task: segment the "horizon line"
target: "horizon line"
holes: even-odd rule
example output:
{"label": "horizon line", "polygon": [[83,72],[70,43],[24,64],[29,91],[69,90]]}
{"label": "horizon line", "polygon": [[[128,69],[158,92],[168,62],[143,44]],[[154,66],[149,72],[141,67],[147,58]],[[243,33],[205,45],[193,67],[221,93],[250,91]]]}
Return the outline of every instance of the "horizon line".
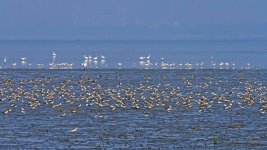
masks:
{"label": "horizon line", "polygon": [[154,41],[172,41],[195,40],[211,40],[209,41],[216,40],[240,40],[267,40],[267,37],[185,37],[167,38],[148,38],[144,37],[140,38],[117,38],[88,38],[70,37],[0,37],[0,41]]}

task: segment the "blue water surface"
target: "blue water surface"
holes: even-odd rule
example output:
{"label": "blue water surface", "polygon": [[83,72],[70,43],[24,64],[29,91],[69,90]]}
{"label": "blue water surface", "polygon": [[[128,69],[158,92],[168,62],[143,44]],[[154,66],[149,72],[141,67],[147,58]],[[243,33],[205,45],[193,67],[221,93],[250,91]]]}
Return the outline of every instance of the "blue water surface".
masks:
{"label": "blue water surface", "polygon": [[[214,63],[218,64],[222,62],[228,62],[231,66],[234,62],[236,68],[246,67],[248,63],[253,67],[267,68],[267,63],[265,63],[267,59],[267,40],[0,40],[0,59],[3,59],[6,55],[7,61],[7,67],[11,67],[13,63],[17,62],[17,68],[21,67],[21,58],[26,57],[28,63],[31,63],[34,69],[39,64],[44,64],[45,68],[49,68],[48,64],[52,62],[52,51],[57,52],[57,62],[66,62],[74,64],[74,68],[79,69],[83,60],[83,55],[90,55],[94,57],[102,55],[106,56],[106,65],[99,68],[118,68],[118,63],[122,64],[121,68],[143,68],[139,66],[139,57],[151,55],[151,61],[153,64],[161,62],[161,58],[164,58],[165,62],[178,64],[193,63],[191,64],[204,63],[205,68],[212,68],[211,63],[211,58],[213,58]],[[2,61],[1,66],[4,65]]]}

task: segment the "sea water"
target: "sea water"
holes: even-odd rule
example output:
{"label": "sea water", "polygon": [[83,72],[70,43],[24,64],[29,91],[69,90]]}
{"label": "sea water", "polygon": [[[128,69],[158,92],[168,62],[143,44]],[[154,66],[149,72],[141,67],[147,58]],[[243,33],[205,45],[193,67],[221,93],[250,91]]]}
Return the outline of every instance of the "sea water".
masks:
{"label": "sea water", "polygon": [[[267,149],[267,124],[266,113],[260,111],[260,105],[265,104],[260,101],[260,97],[266,99],[267,74],[266,70],[188,70],[141,70],[125,69],[119,70],[99,69],[97,70],[7,70],[1,71],[1,100],[0,107],[1,111],[7,108],[12,108],[9,113],[0,113],[0,148],[3,149],[67,149],[80,148],[93,149],[107,149],[111,148],[120,149],[218,149],[223,148],[227,149],[250,148]],[[172,89],[176,89],[181,94],[174,97],[164,98],[161,99],[166,106],[155,106],[149,109],[145,108],[142,103],[139,109],[134,108],[129,105],[131,100],[126,100],[125,93],[121,91],[121,98],[125,100],[126,108],[118,107],[114,110],[107,106],[100,106],[94,103],[94,99],[88,100],[94,104],[86,105],[86,101],[79,98],[82,93],[78,86],[81,82],[81,78],[89,82],[84,85],[100,84],[96,90],[104,99],[108,104],[112,101],[108,93],[104,94],[106,89],[124,89],[128,87],[133,91],[143,86],[147,86],[148,92],[142,94],[146,97],[151,94],[149,88],[153,87],[169,96]],[[189,109],[176,103],[189,94],[197,91],[200,88],[200,96],[211,97],[211,91],[223,96],[229,97],[233,106],[227,109],[220,103],[216,100],[209,109],[199,110],[196,97],[191,98],[192,105]],[[42,87],[52,90],[57,87],[69,90],[75,93],[76,97],[73,104],[65,104],[65,100],[54,98],[53,103],[49,104],[45,103],[46,99],[38,91],[38,87]],[[26,96],[18,97],[19,100],[9,99],[3,99],[10,96],[15,98],[20,85],[29,95],[33,90],[40,105],[35,108],[29,107],[29,103],[35,101]],[[255,100],[252,105],[246,105],[246,101],[236,97],[239,92],[244,93],[249,86],[249,95],[254,96]],[[61,117],[60,109],[75,109],[79,105],[76,112],[70,112]],[[172,105],[172,111],[167,111],[167,105]],[[89,95],[93,93],[93,89],[89,88],[87,92]],[[244,103],[244,107],[239,107],[238,102]],[[50,80],[43,86],[40,82]],[[25,112],[21,112],[20,107],[25,107]],[[206,84],[210,86],[202,88],[198,87]],[[62,106],[52,107],[60,102]],[[19,84],[23,79],[27,84]],[[232,92],[233,96],[227,96],[228,92]],[[185,85],[187,79],[191,84]],[[39,84],[31,83],[32,79]],[[3,91],[4,87],[8,87],[6,91]],[[137,98],[140,93],[136,92]],[[71,131],[77,129],[74,133]],[[65,82],[69,79],[69,83]],[[74,88],[70,88],[73,84]],[[140,99],[140,103],[144,102]],[[15,92],[10,93],[10,90]]]}
{"label": "sea water", "polygon": [[[228,63],[230,68],[245,68],[248,66],[255,68],[267,68],[267,40],[0,40],[0,47],[0,67],[4,65],[3,61],[6,56],[7,60],[6,67],[11,68],[13,63],[17,63],[17,68],[26,68],[21,66],[21,58],[23,57],[27,58],[27,63],[32,65],[31,68],[36,68],[37,64],[43,64],[45,68],[49,68],[49,63],[52,63],[52,54],[53,50],[57,54],[56,63],[66,62],[73,63],[75,69],[80,69],[81,65],[84,61],[84,55],[90,55],[93,57],[98,57],[98,61],[101,55],[106,56],[105,65],[97,67],[102,69],[106,68],[110,69],[115,68],[145,68],[139,65],[139,57],[143,56],[146,57],[150,54],[150,61],[154,66],[157,62],[158,66],[162,61],[172,64],[176,64],[176,65],[189,63],[194,65],[203,63],[205,68],[213,68],[212,63],[216,64],[217,66],[221,63]],[[118,66],[118,62],[123,65]]]}
{"label": "sea water", "polygon": [[[166,149],[200,149],[222,148],[231,149],[244,148],[267,149],[267,123],[266,114],[259,109],[265,103],[259,101],[259,93],[263,91],[261,98],[266,99],[267,74],[266,70],[267,46],[266,41],[262,40],[180,40],[163,41],[151,40],[122,41],[116,40],[111,41],[69,40],[1,40],[0,45],[0,59],[7,58],[6,68],[12,68],[12,63],[17,62],[18,70],[0,70],[1,83],[0,122],[0,149],[7,149],[13,148],[18,149],[57,149],[80,148],[93,149],[107,149],[111,148],[124,149],[134,148],[147,149],[155,149],[159,148]],[[111,89],[131,87],[132,90],[136,89],[141,85],[156,87],[160,84],[159,91],[166,91],[167,97],[172,89],[179,89],[181,95],[165,103],[172,106],[172,111],[167,111],[167,106],[135,109],[128,105],[124,108],[117,108],[113,110],[109,107],[91,106],[78,99],[74,99],[74,105],[81,105],[77,112],[61,116],[58,109],[44,103],[41,95],[36,96],[41,105],[33,110],[27,102],[20,102],[28,97],[19,97],[19,101],[7,98],[16,96],[16,92],[9,92],[12,90],[18,91],[20,81],[30,81],[34,79],[38,81],[47,80],[51,78],[58,78],[58,82],[52,82],[47,88],[59,87],[66,80],[70,80],[74,85],[83,77],[88,77],[97,81],[103,89]],[[174,102],[196,90],[195,85],[207,83],[210,85],[208,89],[199,91],[201,95],[210,98],[212,89],[219,94],[229,94],[233,88],[240,92],[246,92],[249,84],[253,85],[248,95],[255,96],[256,102],[241,109],[238,103],[243,101],[237,98],[238,93],[233,93],[234,97],[231,97],[232,107],[226,109],[222,104],[216,103],[208,110],[200,111],[194,98],[190,109],[185,109]],[[182,69],[174,70],[145,70],[138,66],[134,67],[134,63],[138,64],[140,56],[148,56],[150,54],[152,63],[160,62],[163,57],[165,62],[180,64],[190,63],[194,64],[203,62],[207,69],[199,70],[186,70]],[[57,53],[57,61],[73,63],[77,70],[28,70],[20,69],[21,57],[26,57],[28,62],[35,66],[42,63],[47,69],[52,61],[52,51]],[[90,55],[94,57],[102,55],[106,56],[107,68],[82,70],[80,65],[83,61],[83,55]],[[223,62],[235,63],[236,69],[211,69],[211,57],[216,64]],[[42,86],[30,83],[23,86],[24,90],[31,92],[32,88]],[[77,97],[81,94],[75,85],[72,90]],[[249,70],[244,69],[248,63],[253,67],[261,68]],[[186,80],[190,81],[194,87],[183,85]],[[63,109],[72,109],[73,105],[63,105]],[[121,70],[111,68],[118,68],[118,62],[122,63]],[[27,108],[25,112],[21,113],[21,107]],[[4,113],[7,108],[13,109],[8,113]],[[5,64],[2,60],[1,67]],[[70,132],[74,129],[78,130],[74,132]],[[210,83],[218,83],[218,85]]]}

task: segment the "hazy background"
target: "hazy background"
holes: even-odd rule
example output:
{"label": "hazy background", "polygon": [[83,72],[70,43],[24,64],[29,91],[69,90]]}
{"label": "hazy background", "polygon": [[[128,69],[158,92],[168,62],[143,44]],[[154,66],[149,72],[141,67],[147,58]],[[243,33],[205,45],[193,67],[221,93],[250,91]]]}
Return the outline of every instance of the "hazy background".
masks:
{"label": "hazy background", "polygon": [[267,39],[267,0],[0,0],[0,39],[212,39],[216,38],[221,39]]}

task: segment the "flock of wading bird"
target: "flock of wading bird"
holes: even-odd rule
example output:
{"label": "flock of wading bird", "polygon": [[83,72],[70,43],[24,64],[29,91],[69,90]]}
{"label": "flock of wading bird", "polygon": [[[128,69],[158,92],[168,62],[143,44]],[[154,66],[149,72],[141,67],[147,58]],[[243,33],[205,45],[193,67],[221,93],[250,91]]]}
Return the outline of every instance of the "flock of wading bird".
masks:
{"label": "flock of wading bird", "polygon": [[215,111],[219,109],[226,110],[237,108],[242,109],[251,107],[263,114],[267,111],[267,87],[255,78],[245,78],[243,72],[238,75],[233,74],[228,78],[224,78],[214,77],[205,73],[201,75],[192,74],[188,77],[182,77],[180,76],[176,79],[168,79],[167,74],[162,74],[157,77],[150,75],[145,75],[136,80],[131,82],[129,78],[125,74],[121,74],[113,76],[106,74],[90,76],[88,75],[82,75],[66,77],[61,77],[56,75],[31,77],[30,79],[16,79],[2,78],[0,88],[0,109],[3,114],[9,114],[13,112],[29,114],[33,111],[37,111],[40,109],[50,109],[58,113],[58,115],[63,117],[70,114],[85,111],[100,110],[111,111],[131,109],[135,111],[141,110],[147,112],[150,110],[156,110],[168,112],[183,111],[197,111],[202,112]]}
{"label": "flock of wading bird", "polygon": [[203,62],[203,61],[195,63],[190,62],[182,63],[177,64],[173,62],[171,63],[167,60],[162,57],[161,56],[160,61],[153,59],[152,59],[150,54],[147,55],[149,56],[140,56],[137,62],[133,62],[133,66],[129,65],[124,66],[123,62],[119,62],[112,65],[114,66],[108,67],[108,65],[109,65],[106,59],[106,56],[102,55],[98,56],[94,56],[94,57],[89,54],[84,55],[80,67],[76,68],[74,67],[74,63],[72,62],[58,62],[57,57],[57,55],[53,50],[52,55],[52,62],[50,63],[48,68],[45,64],[39,63],[35,67],[26,57],[22,57],[20,63],[14,62],[11,66],[9,65],[7,57],[4,57],[3,62],[3,66],[0,66],[0,69],[258,69],[258,67],[254,66],[249,63],[248,62],[245,66],[239,67],[241,68],[237,67],[235,63],[231,63],[227,61],[217,62],[217,64],[214,60],[213,55],[210,59],[210,62],[206,63]]}

